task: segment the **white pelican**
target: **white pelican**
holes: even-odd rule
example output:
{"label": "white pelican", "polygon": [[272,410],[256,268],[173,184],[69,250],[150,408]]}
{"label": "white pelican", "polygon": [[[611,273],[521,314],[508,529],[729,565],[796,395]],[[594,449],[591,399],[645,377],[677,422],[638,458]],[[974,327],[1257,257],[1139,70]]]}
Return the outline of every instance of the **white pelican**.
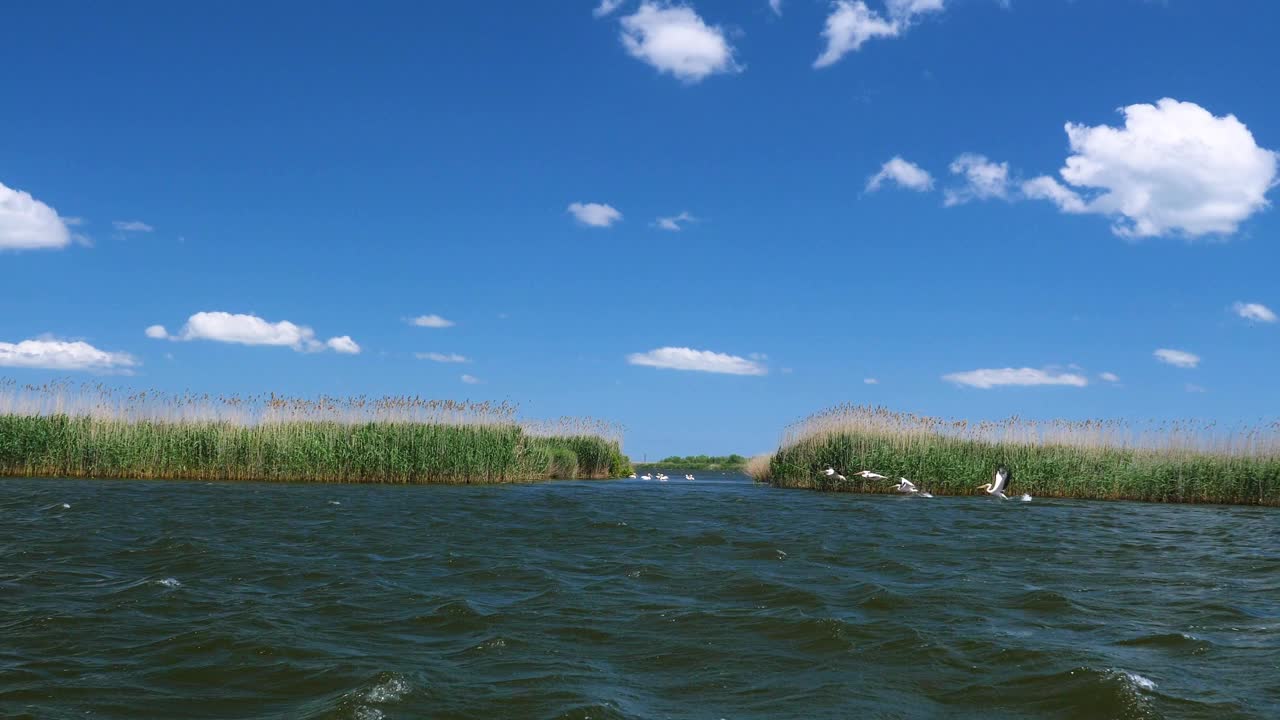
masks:
{"label": "white pelican", "polygon": [[895,490],[901,493],[912,494],[920,497],[929,498],[933,497],[930,493],[919,490],[916,485],[904,477],[900,477],[900,482],[894,486]]}
{"label": "white pelican", "polygon": [[637,478],[637,474],[633,472],[627,477],[630,479],[635,479]]}
{"label": "white pelican", "polygon": [[640,479],[648,481],[653,479],[652,475],[651,475],[647,473],[640,477]]}
{"label": "white pelican", "polygon": [[833,477],[838,480],[842,481],[846,480],[845,476],[839,474],[829,465],[822,473],[828,477]]}
{"label": "white pelican", "polygon": [[664,474],[660,473],[657,475],[657,479],[661,482],[665,482],[669,480],[669,476],[668,476]]}
{"label": "white pelican", "polygon": [[856,474],[865,479],[889,479],[885,476],[868,470],[863,470]]}
{"label": "white pelican", "polygon": [[[994,474],[993,482],[978,486],[978,488],[982,489],[988,494],[1006,500],[1010,500],[1005,491],[1008,489],[1011,478],[1011,473],[1005,466],[1001,465]],[[1023,502],[1030,502],[1033,498],[1028,494],[1023,494],[1018,499]]]}
{"label": "white pelican", "polygon": [[685,479],[689,481],[693,481],[695,479],[693,475],[691,474],[685,474]]}

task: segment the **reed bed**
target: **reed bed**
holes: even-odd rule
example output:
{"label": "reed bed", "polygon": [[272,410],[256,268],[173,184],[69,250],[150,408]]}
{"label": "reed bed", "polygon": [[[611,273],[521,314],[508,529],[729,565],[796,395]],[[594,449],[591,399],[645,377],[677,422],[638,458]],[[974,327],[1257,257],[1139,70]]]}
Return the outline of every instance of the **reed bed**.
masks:
{"label": "reed bed", "polygon": [[120,391],[101,385],[59,383],[31,386],[0,379],[0,476],[24,476],[407,483],[498,483],[556,479],[625,477],[631,466],[621,449],[622,428],[593,419],[573,418],[533,422],[519,421],[515,405],[434,400],[415,397],[290,398],[273,394],[250,396]]}
{"label": "reed bed", "polygon": [[[971,422],[895,412],[879,407],[840,405],[801,420],[786,429],[780,447],[766,467],[754,462],[752,476],[776,486],[850,492],[892,492],[890,481],[863,480],[853,474],[865,468],[894,478],[905,477],[934,494],[967,495],[981,492],[975,486],[989,481],[995,468],[1004,463],[1014,471],[1013,492],[1038,496],[1168,502],[1280,505],[1280,423],[1236,427],[1190,421],[1136,423],[1116,420],[1082,421],[1036,421],[1013,417],[1003,421]],[[844,482],[825,477],[820,472],[829,465],[849,478]]]}

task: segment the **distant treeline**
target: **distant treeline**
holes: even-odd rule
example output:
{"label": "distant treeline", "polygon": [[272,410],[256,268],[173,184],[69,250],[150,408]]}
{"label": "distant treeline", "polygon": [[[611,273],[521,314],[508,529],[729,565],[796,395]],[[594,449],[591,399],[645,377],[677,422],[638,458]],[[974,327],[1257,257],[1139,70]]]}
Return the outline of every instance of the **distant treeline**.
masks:
{"label": "distant treeline", "polygon": [[744,468],[748,459],[740,455],[732,454],[727,456],[692,455],[683,457],[679,456],[670,456],[660,461],[647,463],[636,463],[636,467],[667,469],[706,470],[714,471],[719,470],[740,470]]}
{"label": "distant treeline", "polygon": [[516,422],[511,406],[422,400],[414,398],[296,400],[273,396],[254,398],[194,396],[176,397],[147,392],[118,397],[99,387],[76,394],[61,386],[23,387],[0,381],[0,476],[404,483],[496,483],[559,479],[599,479],[625,477],[632,470],[616,436],[610,436],[607,425],[587,420],[566,419],[544,424]]}

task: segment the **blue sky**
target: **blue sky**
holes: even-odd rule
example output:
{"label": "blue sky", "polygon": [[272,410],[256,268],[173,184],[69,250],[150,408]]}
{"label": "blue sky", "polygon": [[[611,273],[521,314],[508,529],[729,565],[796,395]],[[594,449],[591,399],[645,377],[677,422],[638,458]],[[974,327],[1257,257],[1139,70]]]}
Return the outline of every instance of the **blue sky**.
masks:
{"label": "blue sky", "polygon": [[250,11],[224,4],[46,2],[8,9],[0,37],[7,100],[0,137],[0,375],[31,383],[57,377],[174,391],[397,394],[516,401],[525,416],[595,415],[624,423],[632,456],[767,451],[785,424],[836,402],[858,402],[960,417],[1199,417],[1241,422],[1275,417],[1280,342],[1275,152],[1280,146],[1280,48],[1271,40],[1280,15],[1276,3],[1113,0],[953,0],[781,1],[621,2],[606,15],[596,0],[549,3],[270,3]]}

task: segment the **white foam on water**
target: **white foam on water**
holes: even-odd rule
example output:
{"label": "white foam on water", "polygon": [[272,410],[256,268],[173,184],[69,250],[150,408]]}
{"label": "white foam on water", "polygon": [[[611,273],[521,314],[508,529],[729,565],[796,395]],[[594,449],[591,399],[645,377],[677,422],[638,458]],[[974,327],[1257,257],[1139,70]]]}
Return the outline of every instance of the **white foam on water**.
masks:
{"label": "white foam on water", "polygon": [[160,585],[171,588],[181,587],[180,581],[175,578],[170,577],[155,581]]}
{"label": "white foam on water", "polygon": [[1153,690],[1158,686],[1153,681],[1139,674],[1127,671],[1121,671],[1121,674],[1130,682],[1136,686],[1144,690]]}
{"label": "white foam on water", "polygon": [[327,502],[329,503],[327,504],[336,506],[341,505],[340,501],[332,500],[331,500]]}
{"label": "white foam on water", "polygon": [[412,686],[402,678],[392,677],[369,689],[364,695],[364,700],[377,704],[395,702],[412,690]]}

